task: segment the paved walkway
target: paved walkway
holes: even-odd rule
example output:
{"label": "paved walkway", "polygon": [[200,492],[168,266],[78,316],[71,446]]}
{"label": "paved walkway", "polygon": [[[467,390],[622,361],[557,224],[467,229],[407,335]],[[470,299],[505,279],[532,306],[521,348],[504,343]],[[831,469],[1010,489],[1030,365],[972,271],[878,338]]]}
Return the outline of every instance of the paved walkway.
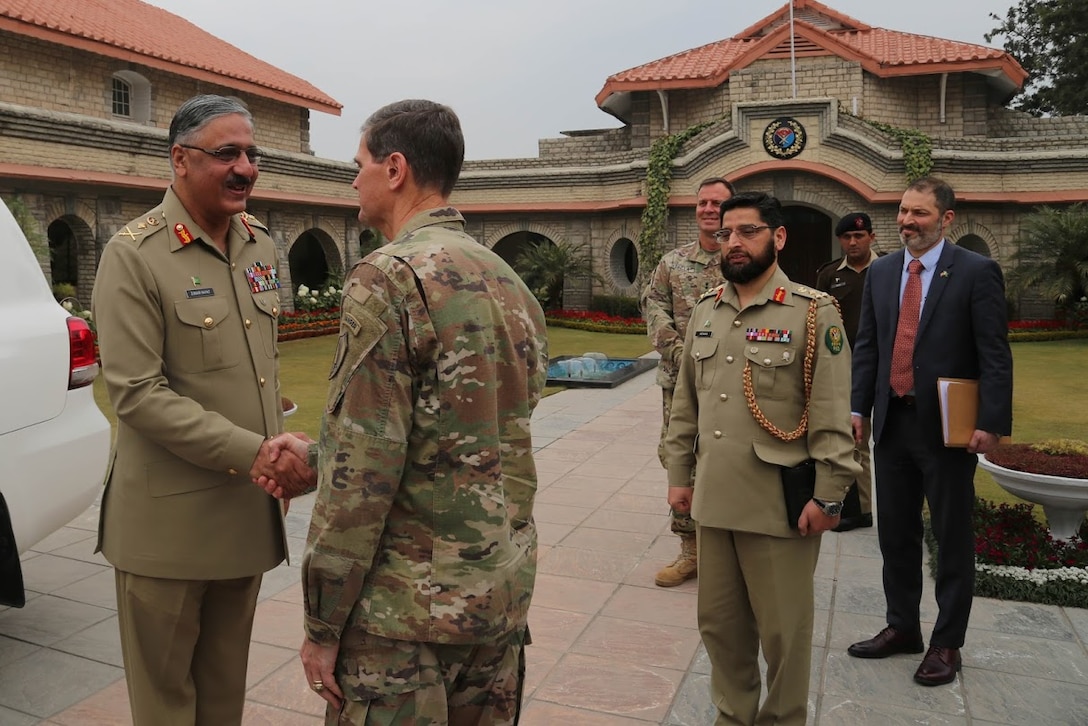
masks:
{"label": "paved walkway", "polygon": [[[530,648],[523,726],[709,725],[714,721],[707,696],[709,667],[696,630],[695,581],[667,590],[653,586],[653,573],[677,554],[678,540],[667,531],[664,474],[656,459],[661,399],[651,371],[613,390],[571,390],[544,399],[534,418],[540,485],[536,514],[542,543],[539,572],[530,620],[534,643]],[[961,676],[948,687],[922,688],[910,680],[919,657],[902,656],[880,661],[861,661],[845,655],[846,645],[884,626],[879,554],[874,529],[824,535],[818,573],[809,722],[818,725],[879,724],[1086,726],[1088,718],[1088,611],[976,598]],[[98,510],[94,507],[23,557],[29,600],[24,610],[0,610],[0,726],[43,724],[85,726],[130,724],[119,650],[112,570],[92,552]],[[323,703],[308,690],[295,654],[301,638],[299,570],[311,500],[297,500],[288,518],[293,566],[282,566],[266,575],[257,612],[250,659],[245,725],[320,724]],[[936,615],[930,590],[922,603],[927,627]]]}

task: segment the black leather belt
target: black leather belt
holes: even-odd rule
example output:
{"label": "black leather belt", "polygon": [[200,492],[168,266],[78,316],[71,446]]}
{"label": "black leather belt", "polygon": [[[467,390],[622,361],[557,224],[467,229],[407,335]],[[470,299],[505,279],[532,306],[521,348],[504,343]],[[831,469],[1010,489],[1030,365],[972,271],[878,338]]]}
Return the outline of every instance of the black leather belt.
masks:
{"label": "black leather belt", "polygon": [[913,408],[915,405],[915,396],[913,395],[898,396],[892,395],[890,398],[890,405],[908,408]]}

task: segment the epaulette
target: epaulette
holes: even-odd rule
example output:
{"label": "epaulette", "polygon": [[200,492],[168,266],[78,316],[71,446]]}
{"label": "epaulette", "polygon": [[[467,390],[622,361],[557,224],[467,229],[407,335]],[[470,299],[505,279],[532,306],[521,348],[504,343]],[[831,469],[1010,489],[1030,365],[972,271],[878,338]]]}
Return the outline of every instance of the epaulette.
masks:
{"label": "epaulette", "polygon": [[240,216],[243,222],[251,226],[259,228],[266,232],[270,231],[266,225],[255,217],[247,212],[243,211]]}
{"label": "epaulette", "polygon": [[720,296],[725,286],[723,282],[723,284],[707,290],[699,297],[697,302],[700,302],[705,299],[712,296]]}
{"label": "epaulette", "polygon": [[817,269],[817,274],[818,274],[830,266],[838,267],[842,262],[843,258],[841,257],[829,261],[821,265]]}
{"label": "epaulette", "polygon": [[131,221],[115,234],[114,238],[126,240],[138,246],[148,237],[159,231],[166,229],[165,218],[161,209],[155,209],[148,216]]}
{"label": "epaulette", "polygon": [[793,284],[791,292],[810,299],[818,300],[824,298],[830,297],[827,293],[804,285]]}

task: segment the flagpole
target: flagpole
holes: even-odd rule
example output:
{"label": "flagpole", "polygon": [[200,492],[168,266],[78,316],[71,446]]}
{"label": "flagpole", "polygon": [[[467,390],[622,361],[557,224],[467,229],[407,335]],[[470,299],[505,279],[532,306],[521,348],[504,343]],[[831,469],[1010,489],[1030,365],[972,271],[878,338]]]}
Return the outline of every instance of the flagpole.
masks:
{"label": "flagpole", "polygon": [[791,72],[792,82],[792,97],[796,100],[797,94],[796,63],[794,31],[794,0],[789,0],[790,4],[789,9],[790,43]]}

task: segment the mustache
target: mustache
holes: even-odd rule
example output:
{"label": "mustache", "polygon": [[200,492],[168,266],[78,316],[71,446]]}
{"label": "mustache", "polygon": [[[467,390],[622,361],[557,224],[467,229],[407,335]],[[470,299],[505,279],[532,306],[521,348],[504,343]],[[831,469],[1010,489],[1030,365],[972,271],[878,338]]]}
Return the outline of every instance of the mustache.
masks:
{"label": "mustache", "polygon": [[233,173],[231,173],[227,180],[227,185],[249,185],[254,181],[249,177]]}

